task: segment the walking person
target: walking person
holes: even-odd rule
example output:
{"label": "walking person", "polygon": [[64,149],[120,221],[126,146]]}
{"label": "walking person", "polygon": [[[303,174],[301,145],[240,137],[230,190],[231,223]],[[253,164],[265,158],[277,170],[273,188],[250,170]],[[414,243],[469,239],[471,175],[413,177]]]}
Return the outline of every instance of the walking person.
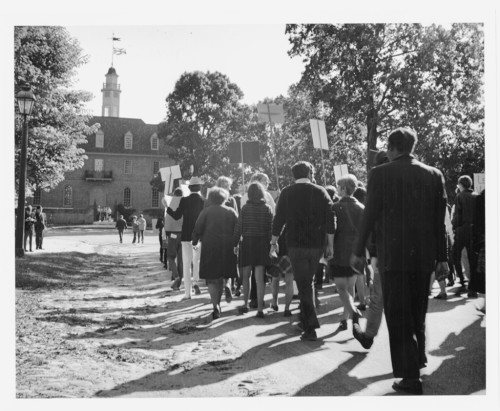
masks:
{"label": "walking person", "polygon": [[29,241],[29,251],[32,252],[32,243],[34,231],[35,217],[32,211],[32,206],[28,205],[25,210],[25,222],[24,245],[24,251],[28,252],[27,245],[28,239]]}
{"label": "walking person", "polygon": [[340,200],[333,204],[333,210],[335,214],[334,245],[333,258],[329,261],[334,279],[339,295],[344,307],[344,313],[338,329],[340,331],[347,330],[347,321],[350,317],[354,325],[362,315],[358,309],[354,304],[354,290],[357,277],[356,272],[350,267],[350,257],[353,251],[353,248],[358,235],[358,227],[363,214],[364,206],[353,195],[356,188],[357,179],[354,175],[349,174],[340,178],[337,182]]}
{"label": "walking person", "polygon": [[416,132],[408,128],[399,128],[389,134],[387,153],[390,162],[373,168],[369,174],[367,199],[356,246],[350,263],[359,272],[363,271],[365,260],[365,248],[370,233],[374,232],[378,258],[378,266],[382,283],[385,316],[388,329],[392,365],[394,377],[402,379],[392,385],[397,392],[416,395],[422,394],[422,383],[420,379],[420,368],[425,367],[427,362],[425,350],[425,324],[430,276],[434,270],[448,272],[445,225],[446,194],[443,175],[440,171],[416,160],[412,154],[417,138]]}
{"label": "walking person", "polygon": [[139,239],[142,244],[144,243],[144,232],[146,228],[147,223],[144,217],[143,216],[141,213],[137,221],[139,231],[138,232],[138,242],[139,244]]}
{"label": "walking person", "polygon": [[[178,220],[173,219],[169,214],[165,214],[165,231],[167,238],[167,243],[165,267],[171,271],[174,282],[171,287],[173,290],[178,291],[180,287],[183,277],[183,264],[182,255],[181,236],[183,221],[182,217]],[[183,193],[181,188],[177,187],[174,191],[173,196],[168,207],[175,211],[179,206]]]}
{"label": "walking person", "polygon": [[[133,239],[132,243],[134,244],[139,244],[139,226],[136,215],[132,216],[132,223],[133,235]],[[137,243],[136,243],[136,239],[137,239]]]}
{"label": "walking person", "polygon": [[116,223],[115,227],[117,228],[119,236],[120,242],[121,244],[123,241],[123,234],[125,229],[127,229],[127,225],[126,221],[123,216],[124,215],[120,215]]}
{"label": "walking person", "polygon": [[249,284],[249,278],[252,268],[255,270],[257,299],[257,318],[264,318],[263,310],[264,306],[265,283],[264,279],[265,267],[271,264],[271,260],[269,254],[269,244],[271,237],[272,223],[273,215],[270,207],[265,200],[265,189],[259,182],[252,182],[248,189],[248,200],[242,208],[234,231],[233,242],[236,248],[242,238],[239,250],[240,265],[242,268],[242,279],[244,304],[238,308],[241,314],[248,312]]}
{"label": "walking person", "polygon": [[[303,332],[300,339],[312,341],[317,339],[316,329],[320,327],[315,308],[314,299],[313,279],[323,251],[327,259],[333,255],[334,214],[332,209],[333,203],[327,191],[322,187],[312,183],[314,176],[314,168],[309,162],[299,161],[293,165],[292,170],[295,183],[284,188],[280,195],[273,224],[270,254],[274,253],[279,251],[277,241],[285,223],[286,225],[286,242],[294,276],[298,288],[300,303],[300,322]],[[325,251],[325,237],[327,241]]]}
{"label": "walking person", "polygon": [[199,242],[195,248],[192,245],[192,234],[197,219],[204,207],[204,199],[200,193],[203,182],[199,177],[192,177],[188,184],[189,189],[191,192],[189,196],[181,198],[178,208],[174,210],[169,206],[166,213],[176,220],[183,219],[181,237],[182,250],[183,272],[185,288],[185,294],[184,299],[191,299],[191,272],[193,277],[193,288],[196,296],[201,293],[198,285],[199,277],[200,254],[203,242]]}
{"label": "walking person", "polygon": [[212,318],[216,319],[220,317],[221,310],[220,305],[224,284],[227,279],[233,278],[237,275],[236,266],[237,262],[232,243],[233,234],[238,218],[234,209],[224,205],[229,196],[229,192],[222,187],[214,187],[209,190],[207,201],[210,205],[201,211],[196,221],[192,234],[192,247],[196,248],[200,240],[203,245],[201,250],[199,274],[201,279],[205,278],[213,307]]}
{"label": "walking person", "polygon": [[459,191],[455,199],[455,208],[452,220],[452,224],[454,232],[453,259],[455,266],[456,275],[460,278],[461,286],[455,294],[459,295],[467,290],[463,273],[462,262],[462,251],[465,247],[469,264],[469,287],[468,297],[477,297],[477,293],[474,291],[475,285],[476,260],[477,260],[474,247],[473,230],[473,222],[476,211],[476,199],[477,195],[472,189],[472,180],[468,175],[464,175],[458,178],[457,188]]}
{"label": "walking person", "polygon": [[42,250],[43,243],[44,231],[47,225],[46,216],[43,212],[43,208],[39,204],[35,212],[35,224],[34,222],[35,237],[36,249]]}

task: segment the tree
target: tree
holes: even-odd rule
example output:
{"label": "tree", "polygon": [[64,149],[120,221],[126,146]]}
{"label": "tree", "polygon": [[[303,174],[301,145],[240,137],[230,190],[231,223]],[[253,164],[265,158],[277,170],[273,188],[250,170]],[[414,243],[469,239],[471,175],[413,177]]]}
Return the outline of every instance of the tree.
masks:
{"label": "tree", "polygon": [[227,156],[227,146],[232,137],[230,133],[234,132],[234,120],[240,108],[239,100],[243,97],[243,93],[236,84],[232,83],[226,75],[218,72],[196,72],[184,73],[176,83],[174,90],[166,99],[167,105],[166,121],[159,125],[159,136],[166,139],[176,150],[175,158],[179,163],[183,175],[212,176],[220,170],[226,168],[229,164]]}
{"label": "tree", "polygon": [[[27,151],[27,175],[26,190],[29,195],[36,189],[50,190],[63,180],[65,172],[82,167],[86,157],[83,149],[77,147],[86,141],[86,136],[96,131],[97,125],[90,127],[85,124],[90,116],[85,112],[84,104],[91,99],[91,94],[83,91],[72,91],[68,89],[72,84],[75,69],[87,61],[77,41],[62,27],[17,26],[14,33],[15,71],[15,84],[16,94],[24,83],[29,83],[37,99],[32,114],[29,119],[29,135]],[[16,119],[15,132],[16,150],[15,154],[16,168],[16,193],[18,185],[20,154],[20,141],[22,133],[22,117],[18,115]]]}
{"label": "tree", "polygon": [[[370,154],[371,150],[377,150],[377,141],[392,129],[401,125],[410,125],[416,129],[424,143],[419,143],[419,153],[425,160],[436,152],[435,140],[446,140],[439,148],[448,150],[465,136],[475,139],[472,146],[480,148],[484,146],[483,119],[483,35],[480,24],[453,24],[451,29],[415,24],[343,24],[339,25],[287,25],[286,29],[292,46],[289,56],[303,56],[305,67],[299,86],[311,94],[313,103],[323,103],[328,108],[325,120],[332,130],[337,131],[339,127],[352,135],[361,125],[365,130],[367,169],[371,167],[373,158]],[[480,154],[474,169],[485,168]]]}

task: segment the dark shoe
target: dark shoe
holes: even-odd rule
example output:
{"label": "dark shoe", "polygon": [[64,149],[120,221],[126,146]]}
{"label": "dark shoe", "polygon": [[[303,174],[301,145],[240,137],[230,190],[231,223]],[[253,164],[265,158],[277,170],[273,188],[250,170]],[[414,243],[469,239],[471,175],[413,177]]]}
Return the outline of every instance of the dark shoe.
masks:
{"label": "dark shoe", "polygon": [[171,287],[174,291],[178,291],[181,283],[181,279],[179,278],[175,280]]}
{"label": "dark shoe", "polygon": [[299,299],[299,296],[295,294],[293,294],[292,297],[292,299]]}
{"label": "dark shoe", "polygon": [[271,310],[272,309],[277,312],[279,309],[278,305],[275,305],[271,304],[270,308],[271,306]]}
{"label": "dark shoe", "polygon": [[342,320],[339,325],[338,330],[339,331],[344,331],[348,329],[347,325],[347,321],[346,320]]}
{"label": "dark shoe", "polygon": [[241,295],[240,287],[237,287],[234,293],[235,296],[238,297]]}
{"label": "dark shoe", "polygon": [[357,308],[361,311],[365,311],[366,309],[366,305],[364,304],[359,304]]}
{"label": "dark shoe", "polygon": [[478,293],[476,292],[477,291],[469,290],[467,294],[468,297],[471,298],[476,298],[478,297]]}
{"label": "dark shoe", "polygon": [[232,299],[232,294],[230,288],[226,286],[225,289],[225,299],[227,303],[231,303]]}
{"label": "dark shoe", "polygon": [[249,308],[246,306],[242,306],[238,307],[238,313],[240,314],[244,314],[249,312]]}
{"label": "dark shoe", "polygon": [[454,286],[455,282],[453,281],[448,281],[447,284],[448,287]]}
{"label": "dark shoe", "polygon": [[440,293],[434,297],[434,299],[438,299],[445,300],[447,299],[447,294],[445,293]]}
{"label": "dark shoe", "polygon": [[392,388],[396,391],[400,393],[412,395],[423,395],[422,384],[419,379],[407,379],[403,378],[400,382],[394,382]]}
{"label": "dark shoe", "polygon": [[463,284],[455,293],[456,296],[459,296],[467,291],[466,287]]}
{"label": "dark shoe", "polygon": [[213,320],[220,318],[220,313],[218,309],[217,308],[215,309],[214,310],[212,314]]}
{"label": "dark shoe", "polygon": [[200,295],[201,293],[201,292],[198,285],[195,284],[193,287],[195,292],[195,295]]}
{"label": "dark shoe", "polygon": [[249,304],[249,307],[253,309],[257,308],[258,306],[258,304],[256,300],[251,300]]}
{"label": "dark shoe", "polygon": [[301,335],[300,339],[304,341],[317,341],[317,335],[314,329],[310,331],[305,332]]}
{"label": "dark shoe", "polygon": [[284,314],[285,317],[289,317],[293,315],[292,314],[290,310],[289,309],[285,309]]}
{"label": "dark shoe", "polygon": [[361,344],[363,348],[368,349],[370,349],[373,343],[373,337],[368,337],[365,333],[361,331],[359,324],[355,323],[353,325],[353,335],[356,340]]}
{"label": "dark shoe", "polygon": [[263,312],[261,311],[257,311],[256,317],[259,318],[265,318],[265,316]]}

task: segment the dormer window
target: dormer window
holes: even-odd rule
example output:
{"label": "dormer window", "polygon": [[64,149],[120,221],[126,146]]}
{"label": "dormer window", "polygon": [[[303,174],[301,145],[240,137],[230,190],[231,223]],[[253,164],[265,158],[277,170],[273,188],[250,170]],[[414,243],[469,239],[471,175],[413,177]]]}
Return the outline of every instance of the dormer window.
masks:
{"label": "dormer window", "polygon": [[133,138],[132,133],[128,132],[125,134],[124,141],[124,148],[127,149],[132,149],[132,144]]}
{"label": "dormer window", "polygon": [[151,138],[151,150],[159,150],[159,140],[156,134],[154,134]]}
{"label": "dormer window", "polygon": [[102,130],[99,130],[96,134],[96,139],[95,146],[98,148],[103,148],[104,144],[104,134]]}

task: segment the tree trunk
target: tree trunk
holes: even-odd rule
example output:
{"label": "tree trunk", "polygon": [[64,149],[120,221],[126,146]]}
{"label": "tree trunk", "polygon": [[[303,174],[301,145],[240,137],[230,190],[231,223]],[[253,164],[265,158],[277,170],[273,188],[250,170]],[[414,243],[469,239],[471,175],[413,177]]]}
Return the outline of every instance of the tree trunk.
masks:
{"label": "tree trunk", "polygon": [[376,152],[378,151],[376,147],[377,145],[378,134],[377,130],[378,122],[377,114],[374,108],[369,110],[367,117],[367,174],[373,166]]}

